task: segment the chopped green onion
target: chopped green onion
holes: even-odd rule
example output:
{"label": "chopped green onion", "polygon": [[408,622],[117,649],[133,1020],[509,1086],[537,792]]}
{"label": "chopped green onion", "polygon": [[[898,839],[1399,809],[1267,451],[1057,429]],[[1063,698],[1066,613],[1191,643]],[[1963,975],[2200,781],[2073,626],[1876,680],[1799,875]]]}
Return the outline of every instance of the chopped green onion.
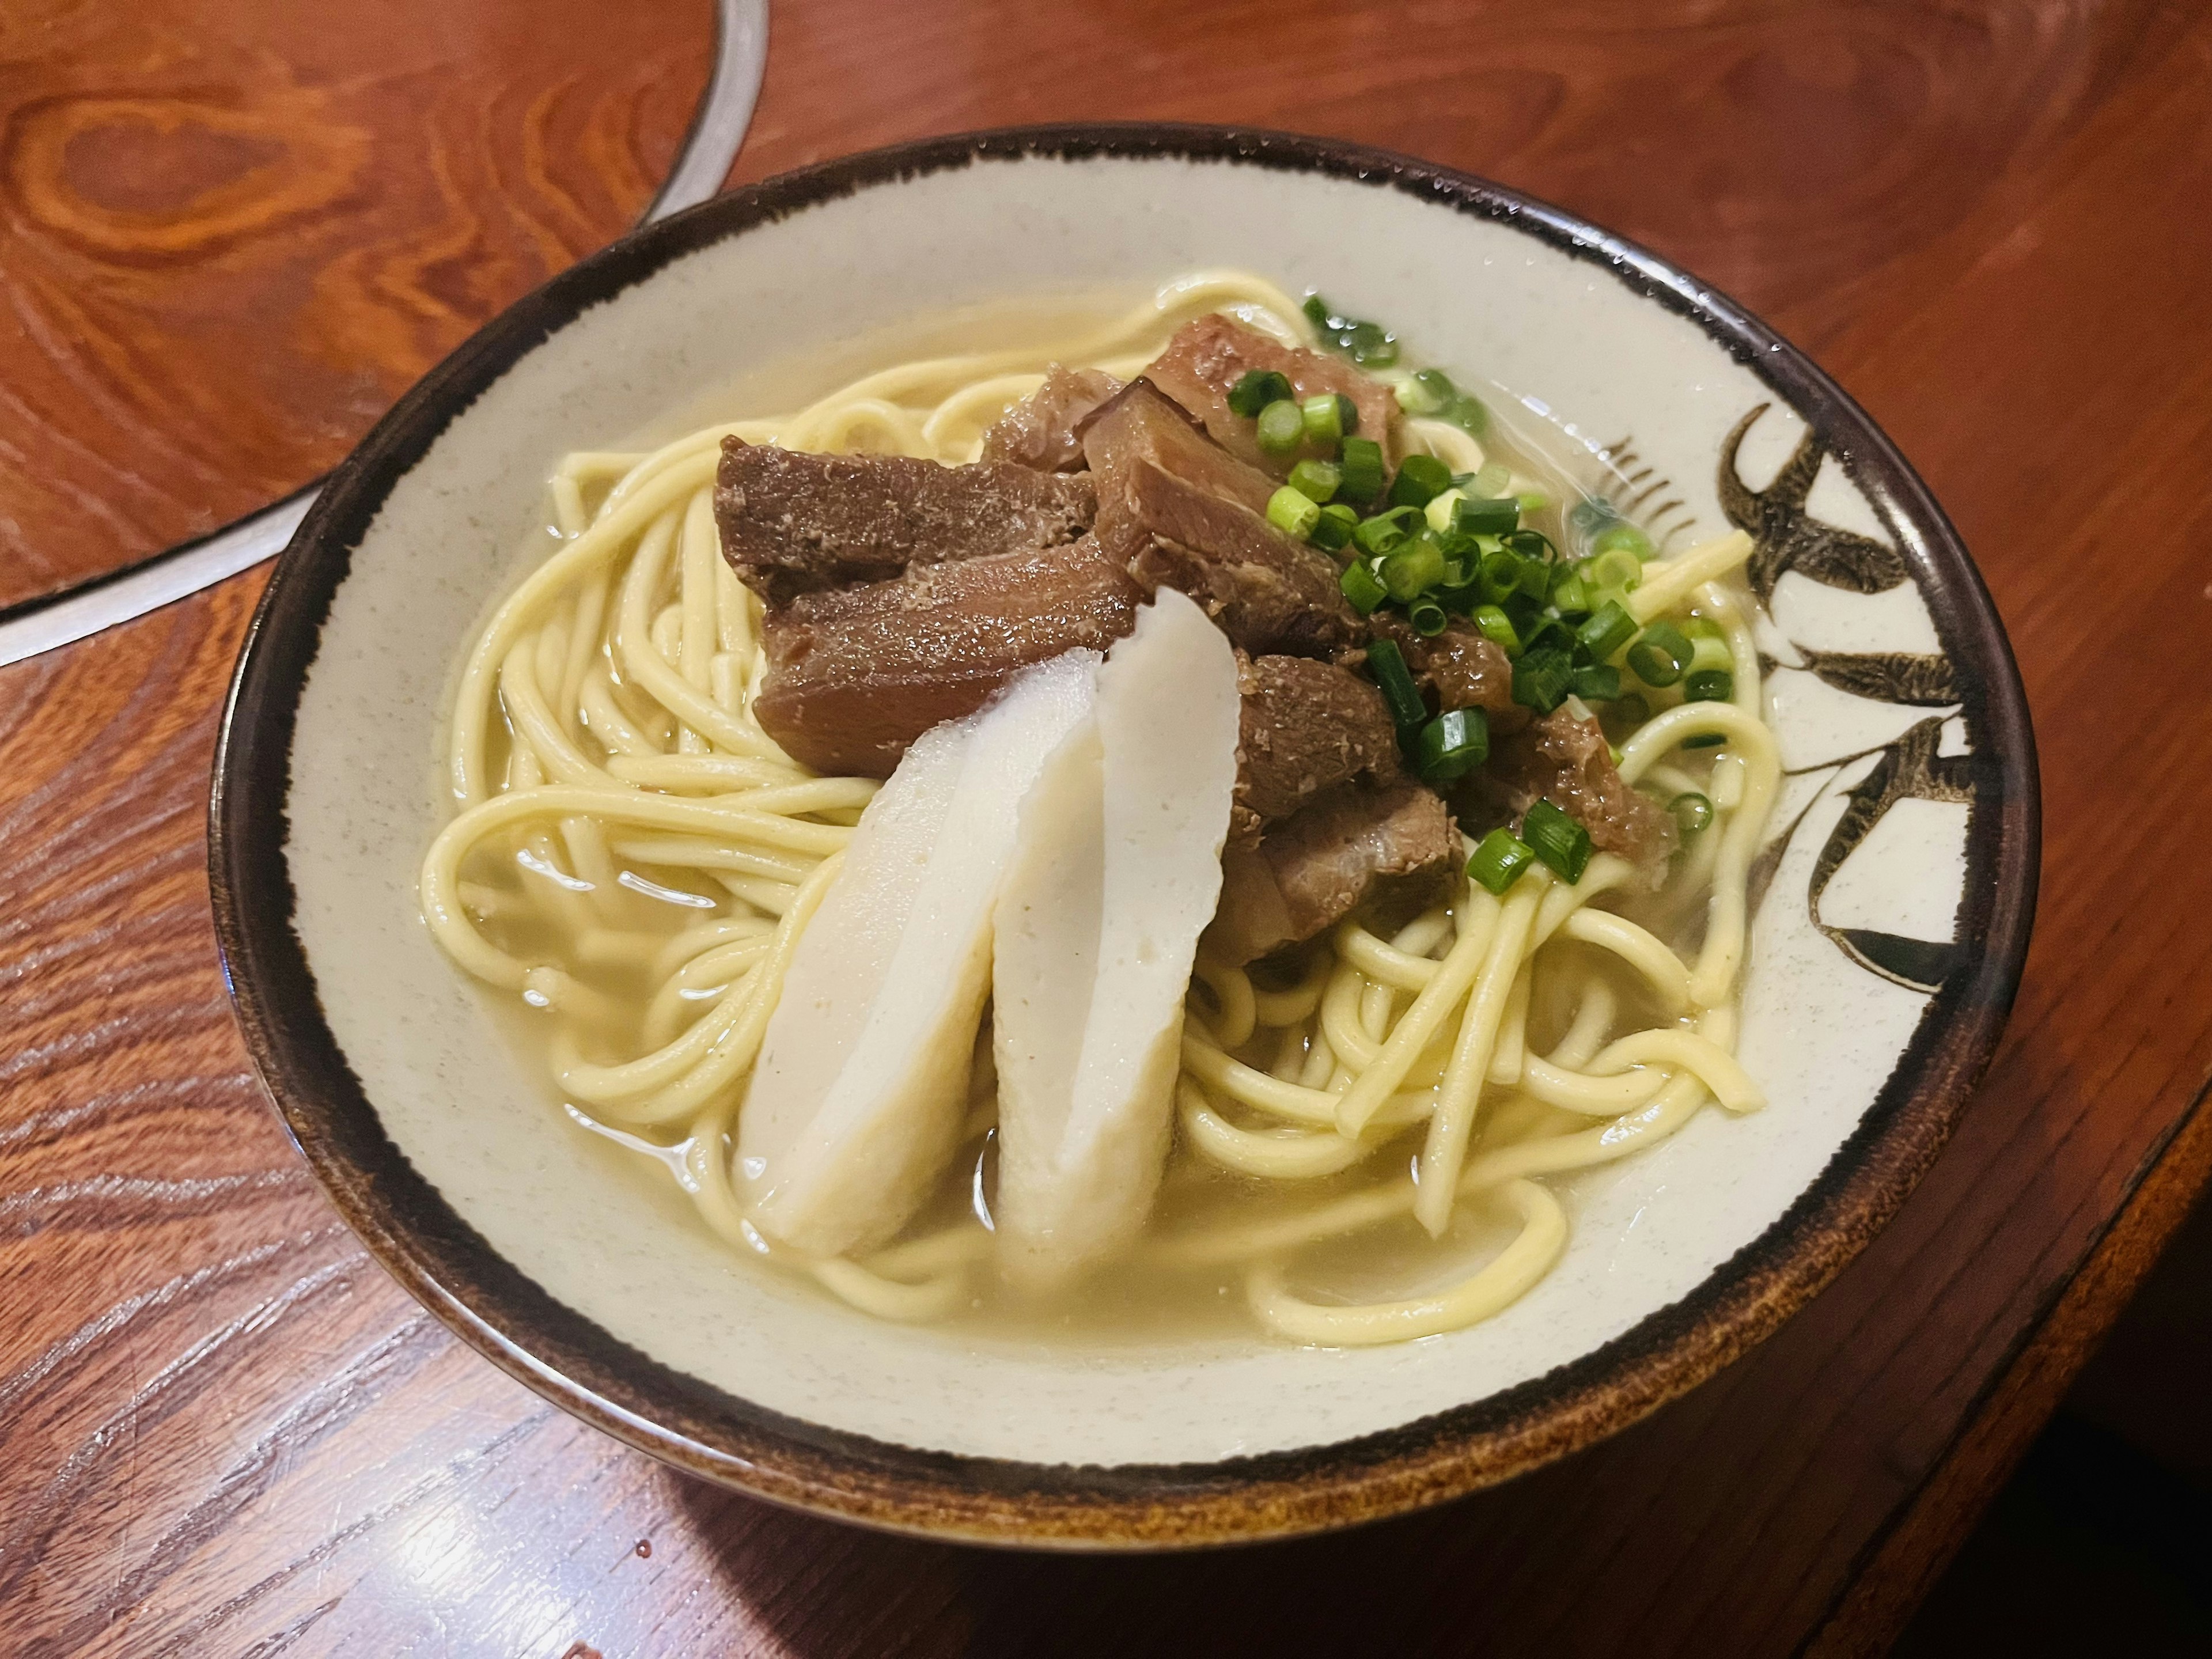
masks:
{"label": "chopped green onion", "polygon": [[1518,592],[1533,603],[1540,605],[1549,599],[1553,569],[1540,556],[1522,556],[1518,580]]}
{"label": "chopped green onion", "polygon": [[1436,495],[1451,486],[1449,468],[1433,457],[1418,454],[1407,456],[1392,483],[1389,497],[1390,506],[1423,507]]}
{"label": "chopped green onion", "polygon": [[1454,503],[1452,527],[1464,533],[1502,536],[1518,528],[1519,502],[1511,497],[1497,498],[1465,495]]}
{"label": "chopped green onion", "polygon": [[1616,521],[1598,532],[1590,543],[1592,553],[1600,556],[1617,551],[1624,552],[1640,562],[1647,561],[1654,556],[1655,549],[1647,533],[1637,526],[1624,521]]}
{"label": "chopped green onion", "polygon": [[1345,394],[1331,392],[1307,398],[1300,404],[1304,435],[1308,442],[1333,450],[1341,440],[1357,428],[1357,409]]}
{"label": "chopped green onion", "polygon": [[1595,554],[1585,567],[1586,579],[1599,587],[1631,592],[1641,583],[1642,565],[1633,554],[1616,547]]}
{"label": "chopped green onion", "polygon": [[1519,493],[1516,498],[1524,514],[1531,514],[1545,510],[1552,504],[1550,495],[1540,489],[1531,489]]}
{"label": "chopped green onion", "polygon": [[1478,606],[1473,613],[1473,620],[1480,633],[1505,651],[1509,657],[1517,656],[1522,648],[1521,640],[1510,619],[1500,607],[1494,604],[1486,604]]}
{"label": "chopped green onion", "polygon": [[1488,410],[1480,399],[1470,393],[1461,392],[1440,410],[1437,417],[1478,438],[1486,431],[1489,422]]}
{"label": "chopped green onion", "polygon": [[1468,862],[1468,875],[1492,894],[1502,896],[1536,859],[1534,849],[1503,826],[1491,830],[1478,846]]}
{"label": "chopped green onion", "polygon": [[1555,651],[1572,658],[1576,644],[1573,631],[1559,619],[1540,613],[1532,623],[1516,623],[1527,648]]}
{"label": "chopped green onion", "polygon": [[1419,771],[1425,779],[1432,782],[1447,782],[1462,776],[1485,762],[1488,754],[1487,716],[1480,708],[1447,710],[1422,726],[1416,746]]}
{"label": "chopped green onion", "polygon": [[1601,606],[1577,629],[1577,639],[1595,662],[1604,663],[1636,635],[1636,621],[1617,601],[1608,600]]}
{"label": "chopped green onion", "polygon": [[1382,453],[1379,442],[1369,438],[1348,437],[1343,442],[1340,462],[1342,477],[1339,493],[1354,502],[1370,502],[1382,492],[1385,476]]}
{"label": "chopped green onion", "polygon": [[1734,683],[1732,672],[1722,669],[1693,670],[1683,681],[1685,701],[1726,702],[1733,700]]}
{"label": "chopped green onion", "polygon": [[1443,552],[1433,540],[1425,536],[1407,541],[1384,558],[1379,573],[1392,598],[1402,603],[1411,601],[1429,588],[1441,582],[1446,574]]}
{"label": "chopped green onion", "polygon": [[1341,483],[1341,468],[1327,461],[1309,459],[1301,460],[1293,466],[1288,478],[1288,483],[1317,504],[1329,502]]}
{"label": "chopped green onion", "polygon": [[1323,507],[1309,538],[1316,547],[1333,553],[1342,550],[1348,545],[1358,518],[1353,510],[1338,502]]}
{"label": "chopped green onion", "polygon": [[1705,732],[1693,735],[1681,740],[1680,746],[1685,750],[1703,749],[1722,746],[1726,741],[1725,734],[1718,732]]}
{"label": "chopped green onion", "polygon": [[1688,639],[1674,625],[1663,620],[1653,623],[1629,648],[1626,657],[1629,667],[1645,684],[1660,689],[1675,684],[1690,664],[1693,650]]}
{"label": "chopped green onion", "polygon": [[1710,799],[1701,793],[1689,792],[1676,796],[1669,804],[1669,809],[1684,836],[1693,836],[1709,827],[1714,816],[1714,808]]}
{"label": "chopped green onion", "polygon": [[1725,633],[1718,624],[1708,617],[1694,615],[1684,618],[1680,625],[1682,633],[1694,641],[1702,638],[1724,641]]}
{"label": "chopped green onion", "polygon": [[1361,521],[1354,533],[1354,538],[1362,550],[1371,554],[1383,554],[1393,550],[1414,532],[1414,527],[1419,522],[1419,514],[1412,509],[1392,509]]}
{"label": "chopped green onion", "polygon": [[1733,656],[1724,638],[1717,630],[1711,635],[1691,633],[1692,649],[1688,668],[1692,674],[1700,671],[1733,672]]}
{"label": "chopped green onion", "polygon": [[1317,294],[1312,294],[1304,301],[1303,310],[1324,344],[1348,356],[1363,366],[1385,368],[1397,362],[1398,348],[1395,337],[1375,323],[1354,319],[1337,313]]}
{"label": "chopped green onion", "polygon": [[1424,597],[1414,600],[1407,608],[1408,621],[1417,632],[1425,637],[1434,637],[1442,634],[1448,625],[1449,618],[1443,606],[1435,599]]}
{"label": "chopped green onion", "polygon": [[1396,725],[1402,729],[1415,728],[1427,720],[1426,707],[1398,645],[1391,640],[1382,639],[1373,641],[1368,647],[1369,665]]}
{"label": "chopped green onion", "polygon": [[1522,571],[1522,561],[1515,554],[1502,550],[1484,555],[1478,568],[1485,599],[1493,605],[1502,604],[1505,599],[1518,592]]}
{"label": "chopped green onion", "polygon": [[1617,723],[1629,726],[1639,726],[1650,718],[1650,704],[1640,692],[1628,691],[1614,700],[1611,714]]}
{"label": "chopped green onion", "polygon": [[1572,689],[1573,664],[1569,652],[1553,647],[1538,647],[1532,646],[1524,648],[1514,666],[1511,695],[1515,702],[1547,714],[1558,708]]}
{"label": "chopped green onion", "polygon": [[1294,487],[1285,484],[1274,491],[1268,501],[1266,515],[1269,522],[1285,534],[1297,539],[1304,539],[1313,529],[1320,516],[1320,505]]}
{"label": "chopped green onion", "polygon": [[1469,495],[1489,498],[1501,497],[1506,495],[1510,480],[1510,469],[1502,463],[1488,461],[1475,472],[1468,488]]}
{"label": "chopped green onion", "polygon": [[1550,601],[1563,617],[1586,615],[1592,608],[1589,588],[1579,573],[1568,567],[1561,567],[1551,582]]}
{"label": "chopped green onion", "polygon": [[1595,664],[1575,668],[1572,675],[1571,688],[1574,694],[1587,702],[1610,702],[1620,696],[1621,685],[1620,671],[1608,664]]}
{"label": "chopped green onion", "polygon": [[1462,490],[1455,486],[1449,488],[1430,499],[1422,510],[1431,529],[1440,535],[1454,531],[1453,514],[1455,506],[1463,497]]}
{"label": "chopped green onion", "polygon": [[1298,447],[1304,434],[1303,416],[1297,404],[1287,398],[1273,401],[1263,408],[1257,419],[1256,436],[1259,446],[1264,453],[1276,456],[1288,455]]}
{"label": "chopped green onion", "polygon": [[1530,805],[1523,817],[1522,835],[1536,857],[1571,885],[1579,882],[1593,853],[1591,838],[1583,826],[1549,800],[1540,798]]}
{"label": "chopped green onion", "polygon": [[1387,591],[1381,581],[1364,563],[1354,562],[1344,569],[1340,579],[1340,589],[1348,602],[1362,615],[1370,614],[1388,596]]}
{"label": "chopped green onion", "polygon": [[1401,409],[1407,415],[1417,417],[1432,415],[1443,407],[1447,397],[1455,393],[1455,387],[1449,392],[1440,392],[1434,383],[1434,378],[1442,375],[1441,370],[1425,370],[1402,376],[1395,386],[1395,394]]}
{"label": "chopped green onion", "polygon": [[1272,403],[1292,398],[1294,390],[1287,377],[1276,370],[1255,370],[1244,373],[1228,393],[1227,401],[1233,412],[1249,418],[1255,417]]}

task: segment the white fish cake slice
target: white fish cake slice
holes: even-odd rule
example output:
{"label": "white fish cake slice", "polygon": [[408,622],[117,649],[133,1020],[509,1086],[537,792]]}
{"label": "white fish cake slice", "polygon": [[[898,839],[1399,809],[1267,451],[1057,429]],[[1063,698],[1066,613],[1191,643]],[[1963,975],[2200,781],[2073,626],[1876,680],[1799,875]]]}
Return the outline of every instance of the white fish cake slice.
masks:
{"label": "white fish cake slice", "polygon": [[917,741],[864,813],[840,872],[796,951],[739,1118],[738,1170],[755,1224],[771,1237],[811,1256],[860,1252],[890,1239],[924,1201],[957,1147],[973,1053],[990,976],[993,914],[1015,840],[1018,807],[1047,757],[1091,709],[1098,656],[1078,651],[1027,672],[978,714],[935,728]]}
{"label": "white fish cake slice", "polygon": [[1020,836],[999,908],[994,973],[994,1053],[1000,1079],[1000,1158],[994,1218],[1001,1269],[1011,1283],[1034,1290],[1066,1283],[1126,1249],[1141,1231],[1155,1197],[1170,1141],[1184,1006],[1199,935],[1216,910],[1237,763],[1240,698],[1230,643],[1186,596],[1164,588],[1098,672],[1097,706],[1048,762],[1023,809]]}

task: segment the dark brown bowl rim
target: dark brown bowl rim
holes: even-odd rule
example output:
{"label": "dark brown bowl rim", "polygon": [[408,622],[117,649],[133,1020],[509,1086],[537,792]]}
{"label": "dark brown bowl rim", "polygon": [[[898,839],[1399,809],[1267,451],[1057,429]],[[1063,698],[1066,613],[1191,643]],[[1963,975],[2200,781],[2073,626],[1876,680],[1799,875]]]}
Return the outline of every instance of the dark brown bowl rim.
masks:
{"label": "dark brown bowl rim", "polygon": [[[1866,414],[1803,355],[1720,293],[1638,246],[1550,205],[1454,170],[1339,141],[1230,127],[1137,124],[1036,127],[921,140],[809,167],[738,190],[627,236],[524,298],[473,336],[401,399],[332,476],[280,561],[246,634],[222,720],[210,799],[210,872],[221,956],[240,1025],[266,1090],[331,1199],[378,1261],[465,1340],[557,1406],[681,1469],[779,1503],[878,1527],[999,1543],[1075,1547],[1166,1547],[1315,1532],[1425,1506],[1505,1480],[1627,1425],[1741,1355],[1825,1285],[1892,1215],[1943,1146],[1989,1061],[2017,988],[2033,912],[2039,845],[2039,774],[2024,694],[2004,631],[1965,546],[1923,483]],[[292,919],[294,897],[283,849],[290,751],[299,694],[335,592],[386,494],[482,388],[578,314],[686,253],[820,202],[908,178],[994,161],[1104,156],[1218,161],[1356,179],[1505,224],[1607,270],[1631,289],[1693,321],[1814,428],[1868,497],[1912,569],[1956,672],[1972,750],[1990,761],[1969,820],[1966,889],[1957,934],[1980,950],[1937,994],[1861,1126],[1778,1220],[1692,1292],[1592,1352],[1495,1395],[1401,1427],[1336,1444],[1195,1464],[1073,1467],[958,1455],[896,1445],[808,1423],[732,1396],[633,1349],[552,1297],[492,1250],[392,1145],[325,1021]]]}

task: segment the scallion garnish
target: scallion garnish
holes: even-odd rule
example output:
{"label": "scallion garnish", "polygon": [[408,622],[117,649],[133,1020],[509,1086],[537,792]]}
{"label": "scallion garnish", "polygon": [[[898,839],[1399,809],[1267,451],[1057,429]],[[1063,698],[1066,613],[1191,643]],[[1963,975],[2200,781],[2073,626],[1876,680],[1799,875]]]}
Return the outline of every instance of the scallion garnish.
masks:
{"label": "scallion garnish", "polygon": [[1733,699],[1734,684],[1732,672],[1725,669],[1701,669],[1693,671],[1685,677],[1683,683],[1685,701],[1728,702]]}
{"label": "scallion garnish", "polygon": [[1432,538],[1420,536],[1402,543],[1383,560],[1380,574],[1392,598],[1402,603],[1408,603],[1442,580],[1446,572],[1443,553]]}
{"label": "scallion garnish", "polygon": [[1611,702],[1620,696],[1621,685],[1620,671],[1608,664],[1601,663],[1576,667],[1572,672],[1571,687],[1573,694],[1587,702]]}
{"label": "scallion garnish", "polygon": [[1354,562],[1345,568],[1340,578],[1340,589],[1348,602],[1362,615],[1370,614],[1388,596],[1382,583],[1364,563]]}
{"label": "scallion garnish", "polygon": [[1433,637],[1442,635],[1448,624],[1448,616],[1443,605],[1436,600],[1425,596],[1415,599],[1407,606],[1407,618],[1415,631],[1425,637]]}
{"label": "scallion garnish", "polygon": [[1304,420],[1298,404],[1287,398],[1273,400],[1262,408],[1257,418],[1256,434],[1259,446],[1264,453],[1276,456],[1287,455],[1297,448],[1304,435]]}
{"label": "scallion garnish", "polygon": [[1669,809],[1685,837],[1695,835],[1709,827],[1714,816],[1714,808],[1710,799],[1703,793],[1690,792],[1677,795],[1669,804]]}
{"label": "scallion garnish", "polygon": [[1598,532],[1590,544],[1593,554],[1601,556],[1614,551],[1623,551],[1642,562],[1653,557],[1654,549],[1648,534],[1636,526],[1622,521],[1615,521]]}
{"label": "scallion garnish", "polygon": [[1577,640],[1595,663],[1604,663],[1636,635],[1636,621],[1617,601],[1607,600],[1577,629]]}
{"label": "scallion garnish", "polygon": [[1480,708],[1448,710],[1424,725],[1416,744],[1417,768],[1424,778],[1432,783],[1448,782],[1462,776],[1485,762],[1488,754],[1487,717]]}
{"label": "scallion garnish", "polygon": [[1491,498],[1505,496],[1510,480],[1510,470],[1502,462],[1487,462],[1475,472],[1468,486],[1468,493],[1471,496]]}
{"label": "scallion garnish", "polygon": [[1472,619],[1480,632],[1506,652],[1509,657],[1518,656],[1522,647],[1517,631],[1504,611],[1495,604],[1483,604],[1474,611]]}
{"label": "scallion garnish", "polygon": [[1368,648],[1369,665],[1379,688],[1382,692],[1395,723],[1401,729],[1417,728],[1427,720],[1426,708],[1398,644],[1388,639],[1372,641]]}
{"label": "scallion garnish", "polygon": [[1375,323],[1349,318],[1334,311],[1318,294],[1312,294],[1304,302],[1303,311],[1325,344],[1347,356],[1364,367],[1387,368],[1395,363],[1399,356],[1396,337]]}
{"label": "scallion garnish", "polygon": [[1292,485],[1285,484],[1274,491],[1268,501],[1266,515],[1270,523],[1288,536],[1303,540],[1311,532],[1320,516],[1320,505]]}
{"label": "scallion garnish", "polygon": [[1377,555],[1389,553],[1400,545],[1413,533],[1420,520],[1417,510],[1395,508],[1365,520],[1358,525],[1353,538],[1364,551]]}
{"label": "scallion garnish", "polygon": [[1382,490],[1385,475],[1382,453],[1379,442],[1370,438],[1348,437],[1344,441],[1339,463],[1342,476],[1339,492],[1348,500],[1359,503],[1371,502]]}
{"label": "scallion garnish", "polygon": [[1273,402],[1291,399],[1294,390],[1287,377],[1277,370],[1255,370],[1244,373],[1228,393],[1227,401],[1233,412],[1249,418],[1255,417]]}
{"label": "scallion garnish", "polygon": [[1675,684],[1689,665],[1693,652],[1690,641],[1678,628],[1663,620],[1653,623],[1628,649],[1626,659],[1630,669],[1646,684],[1659,689]]}
{"label": "scallion garnish", "polygon": [[1584,568],[1585,578],[1596,587],[1631,592],[1641,583],[1642,565],[1633,554],[1617,546],[1595,553]]}
{"label": "scallion garnish", "polygon": [[1315,546],[1333,553],[1341,550],[1349,544],[1352,532],[1358,521],[1355,511],[1340,503],[1333,503],[1323,507],[1314,527],[1308,538]]}
{"label": "scallion garnish", "polygon": [[1551,585],[1550,597],[1552,604],[1563,617],[1582,616],[1589,612],[1592,607],[1589,588],[1579,572],[1569,567],[1561,567],[1553,575]]}
{"label": "scallion garnish", "polygon": [[1342,482],[1340,466],[1327,461],[1308,459],[1298,461],[1291,469],[1288,480],[1289,484],[1318,504],[1330,501]]}
{"label": "scallion garnish", "polygon": [[1514,665],[1511,694],[1514,702],[1547,714],[1557,708],[1572,689],[1573,664],[1569,651],[1551,646],[1540,647],[1526,646]]}
{"label": "scallion garnish", "polygon": [[1591,838],[1583,825],[1550,801],[1540,797],[1530,805],[1523,817],[1522,836],[1537,858],[1571,886],[1580,881],[1593,853]]}
{"label": "scallion garnish", "polygon": [[1406,458],[1392,482],[1389,497],[1389,505],[1424,507],[1430,500],[1450,487],[1451,474],[1445,464],[1430,456],[1415,454]]}
{"label": "scallion garnish", "polygon": [[1340,393],[1325,393],[1304,399],[1300,405],[1305,440],[1315,446],[1333,450],[1342,440],[1357,428],[1357,409],[1349,398]]}
{"label": "scallion garnish", "polygon": [[1455,502],[1453,527],[1463,533],[1503,536],[1518,528],[1519,504],[1513,497],[1492,498],[1468,495]]}
{"label": "scallion garnish", "polygon": [[1471,393],[1461,392],[1438,411],[1438,417],[1474,436],[1480,437],[1486,431],[1489,418],[1486,406]]}
{"label": "scallion garnish", "polygon": [[1726,741],[1726,734],[1719,732],[1705,732],[1692,735],[1681,740],[1680,746],[1686,750],[1698,750],[1722,746]]}
{"label": "scallion garnish", "polygon": [[1468,865],[1468,876],[1492,894],[1502,897],[1537,857],[1533,848],[1504,827],[1492,830],[1477,847]]}

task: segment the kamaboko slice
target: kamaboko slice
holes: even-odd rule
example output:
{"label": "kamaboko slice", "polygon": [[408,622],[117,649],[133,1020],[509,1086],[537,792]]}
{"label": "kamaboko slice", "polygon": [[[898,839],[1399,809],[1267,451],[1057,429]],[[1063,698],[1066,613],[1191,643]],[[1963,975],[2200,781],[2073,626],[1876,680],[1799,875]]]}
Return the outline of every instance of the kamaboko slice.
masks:
{"label": "kamaboko slice", "polygon": [[770,1237],[809,1255],[826,1257],[866,1249],[893,1237],[922,1203],[957,1148],[983,1002],[990,986],[993,915],[1015,841],[1018,808],[1047,758],[1091,709],[1099,657],[1076,651],[1024,672],[977,714],[937,726],[916,741],[863,814],[840,872],[796,951],[739,1118],[738,1169],[754,1224]]}
{"label": "kamaboko slice", "polygon": [[1022,809],[1020,833],[994,927],[994,1050],[1000,1083],[999,1166],[994,1217],[1002,1272],[1011,1283],[1036,1290],[1066,1283],[1126,1249],[1142,1229],[1158,1190],[1170,1136],[1183,1014],[1199,936],[1216,908],[1237,757],[1240,698],[1231,644],[1188,598],[1164,587],[1099,669],[1096,707],[1052,755]]}

